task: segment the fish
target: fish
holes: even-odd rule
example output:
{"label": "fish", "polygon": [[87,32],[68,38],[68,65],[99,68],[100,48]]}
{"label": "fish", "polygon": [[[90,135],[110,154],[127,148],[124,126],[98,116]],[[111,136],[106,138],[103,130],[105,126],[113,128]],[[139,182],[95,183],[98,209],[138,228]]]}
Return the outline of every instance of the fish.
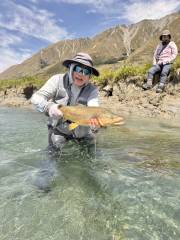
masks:
{"label": "fish", "polygon": [[63,117],[65,121],[69,119],[72,123],[69,125],[69,129],[72,130],[79,126],[89,126],[90,124],[90,119],[95,118],[97,118],[101,124],[102,127],[113,126],[118,126],[124,124],[124,120],[123,117],[120,116],[111,112],[111,111],[105,108],[101,107],[96,107],[80,105],[77,105],[73,106],[60,106],[58,107],[61,112],[63,113]]}

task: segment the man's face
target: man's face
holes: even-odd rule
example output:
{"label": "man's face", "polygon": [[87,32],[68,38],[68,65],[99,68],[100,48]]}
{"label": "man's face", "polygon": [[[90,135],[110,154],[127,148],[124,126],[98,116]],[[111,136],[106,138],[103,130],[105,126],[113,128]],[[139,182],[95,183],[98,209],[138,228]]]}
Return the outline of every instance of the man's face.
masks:
{"label": "man's face", "polygon": [[80,87],[87,84],[89,82],[91,75],[91,69],[89,69],[80,65],[76,65],[78,66],[75,66],[72,74],[73,80],[75,85],[79,87]]}
{"label": "man's face", "polygon": [[162,35],[162,43],[169,43],[170,39],[169,35]]}

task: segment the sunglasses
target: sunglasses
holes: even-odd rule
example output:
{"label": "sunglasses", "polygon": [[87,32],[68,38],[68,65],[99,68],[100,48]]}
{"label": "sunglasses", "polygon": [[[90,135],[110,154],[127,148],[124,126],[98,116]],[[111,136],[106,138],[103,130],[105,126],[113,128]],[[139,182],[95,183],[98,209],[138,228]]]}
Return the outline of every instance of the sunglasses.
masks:
{"label": "sunglasses", "polygon": [[92,70],[89,68],[85,68],[78,65],[77,64],[74,68],[74,71],[78,73],[82,73],[84,76],[91,75],[92,74]]}

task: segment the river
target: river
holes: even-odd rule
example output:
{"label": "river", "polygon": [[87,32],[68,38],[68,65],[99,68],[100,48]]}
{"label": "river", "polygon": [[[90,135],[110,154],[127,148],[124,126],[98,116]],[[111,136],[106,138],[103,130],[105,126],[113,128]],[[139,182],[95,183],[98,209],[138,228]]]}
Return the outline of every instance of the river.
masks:
{"label": "river", "polygon": [[[0,130],[1,134],[0,147],[0,240],[7,240],[99,240],[180,240],[180,126],[172,122],[131,116],[126,118],[126,124],[121,127],[113,127],[100,130],[97,135],[96,144],[91,154],[76,143],[69,142],[58,159],[49,159],[46,149],[47,145],[46,117],[32,110],[0,107]],[[44,185],[48,185],[46,191],[42,190]]]}

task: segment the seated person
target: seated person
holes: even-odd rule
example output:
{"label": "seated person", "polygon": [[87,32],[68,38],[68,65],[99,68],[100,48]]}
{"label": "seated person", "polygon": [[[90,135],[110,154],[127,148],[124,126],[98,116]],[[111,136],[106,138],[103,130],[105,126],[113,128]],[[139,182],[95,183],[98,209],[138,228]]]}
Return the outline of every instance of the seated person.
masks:
{"label": "seated person", "polygon": [[171,41],[171,35],[169,31],[168,30],[164,30],[160,36],[160,43],[157,47],[155,51],[153,61],[153,65],[148,72],[147,81],[143,86],[143,90],[147,90],[152,88],[153,78],[155,74],[159,72],[160,74],[160,82],[156,90],[157,93],[159,93],[163,92],[168,75],[169,74],[172,67],[172,63],[173,63],[178,53],[177,47],[175,43],[176,42]]}

